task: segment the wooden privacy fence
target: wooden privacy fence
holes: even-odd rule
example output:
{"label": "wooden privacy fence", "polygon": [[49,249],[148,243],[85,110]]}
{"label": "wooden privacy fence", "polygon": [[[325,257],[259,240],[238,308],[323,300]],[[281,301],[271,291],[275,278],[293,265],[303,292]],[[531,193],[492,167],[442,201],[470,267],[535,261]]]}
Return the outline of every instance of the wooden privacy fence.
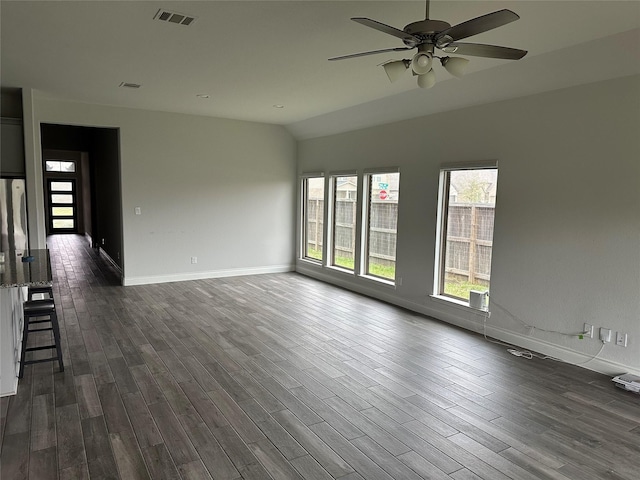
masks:
{"label": "wooden privacy fence", "polygon": [[[475,283],[489,280],[490,276],[491,256],[495,209],[493,205],[460,203],[450,203],[448,210],[449,215],[447,225],[445,270],[447,274]],[[370,221],[369,254],[381,264],[390,265],[395,263],[397,233],[397,216],[398,202],[393,200],[376,200],[371,204]],[[357,204],[354,199],[337,199],[335,209],[334,249],[344,258],[354,258],[355,238],[355,224]],[[324,201],[320,199],[309,199],[307,207],[307,242],[309,248],[319,250],[322,246],[324,222]]]}
{"label": "wooden privacy fence", "polygon": [[450,203],[448,210],[448,218],[446,236],[446,259],[445,270],[448,275],[474,283],[483,283],[489,281],[490,277],[491,257],[495,206],[485,204]]}
{"label": "wooden privacy fence", "polygon": [[[397,230],[397,200],[376,200],[372,201],[369,219],[370,223],[369,256],[376,259],[376,263],[383,265],[393,265],[395,261]],[[338,199],[335,203],[335,210],[334,247],[337,255],[344,258],[353,259],[356,241],[355,236],[356,231],[355,225],[357,210],[357,202],[353,199]],[[320,199],[309,199],[307,206],[307,240],[308,248],[318,250],[322,247],[324,220],[324,201]]]}

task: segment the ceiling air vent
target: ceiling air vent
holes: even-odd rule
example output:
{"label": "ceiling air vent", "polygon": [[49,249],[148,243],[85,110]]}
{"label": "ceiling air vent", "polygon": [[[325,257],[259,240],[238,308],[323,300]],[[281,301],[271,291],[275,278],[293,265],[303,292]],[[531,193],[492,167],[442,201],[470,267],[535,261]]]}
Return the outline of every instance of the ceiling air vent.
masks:
{"label": "ceiling air vent", "polygon": [[122,82],[119,86],[121,87],[137,89],[141,87],[141,84],[132,83],[126,82]]}
{"label": "ceiling air vent", "polygon": [[196,17],[190,16],[176,12],[168,11],[170,10],[159,9],[154,18],[156,20],[183,25],[189,26],[195,21]]}

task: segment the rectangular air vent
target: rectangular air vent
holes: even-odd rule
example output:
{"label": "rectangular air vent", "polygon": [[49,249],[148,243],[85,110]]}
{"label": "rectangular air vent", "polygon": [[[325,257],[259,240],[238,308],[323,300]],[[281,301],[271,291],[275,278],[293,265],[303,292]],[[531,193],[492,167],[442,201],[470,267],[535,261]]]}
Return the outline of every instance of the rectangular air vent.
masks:
{"label": "rectangular air vent", "polygon": [[122,82],[119,86],[121,87],[132,88],[136,89],[141,87],[141,84],[132,83],[126,82]]}
{"label": "rectangular air vent", "polygon": [[154,18],[156,20],[183,25],[189,26],[195,21],[196,17],[183,14],[176,12],[168,11],[170,10],[159,9]]}

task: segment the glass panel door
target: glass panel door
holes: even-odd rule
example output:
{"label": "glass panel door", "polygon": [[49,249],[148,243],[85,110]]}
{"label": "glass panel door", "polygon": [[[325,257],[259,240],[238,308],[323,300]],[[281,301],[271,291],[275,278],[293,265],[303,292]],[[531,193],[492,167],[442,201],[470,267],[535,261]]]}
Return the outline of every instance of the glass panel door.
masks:
{"label": "glass panel door", "polygon": [[49,225],[50,233],[62,233],[77,232],[77,206],[76,185],[74,179],[47,179],[49,203]]}

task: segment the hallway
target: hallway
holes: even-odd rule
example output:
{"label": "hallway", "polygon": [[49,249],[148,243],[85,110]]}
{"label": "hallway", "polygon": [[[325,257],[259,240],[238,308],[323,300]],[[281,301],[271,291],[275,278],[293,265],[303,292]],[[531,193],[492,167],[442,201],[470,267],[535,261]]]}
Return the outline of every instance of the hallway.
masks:
{"label": "hallway", "polygon": [[60,316],[65,368],[61,374],[53,362],[27,366],[16,396],[1,399],[1,479],[237,479],[448,479],[637,479],[637,459],[640,454],[640,410],[638,396],[615,389],[607,376],[551,360],[517,358],[478,335],[293,273],[217,279],[122,288],[118,274],[78,235],[50,236],[55,299]]}

